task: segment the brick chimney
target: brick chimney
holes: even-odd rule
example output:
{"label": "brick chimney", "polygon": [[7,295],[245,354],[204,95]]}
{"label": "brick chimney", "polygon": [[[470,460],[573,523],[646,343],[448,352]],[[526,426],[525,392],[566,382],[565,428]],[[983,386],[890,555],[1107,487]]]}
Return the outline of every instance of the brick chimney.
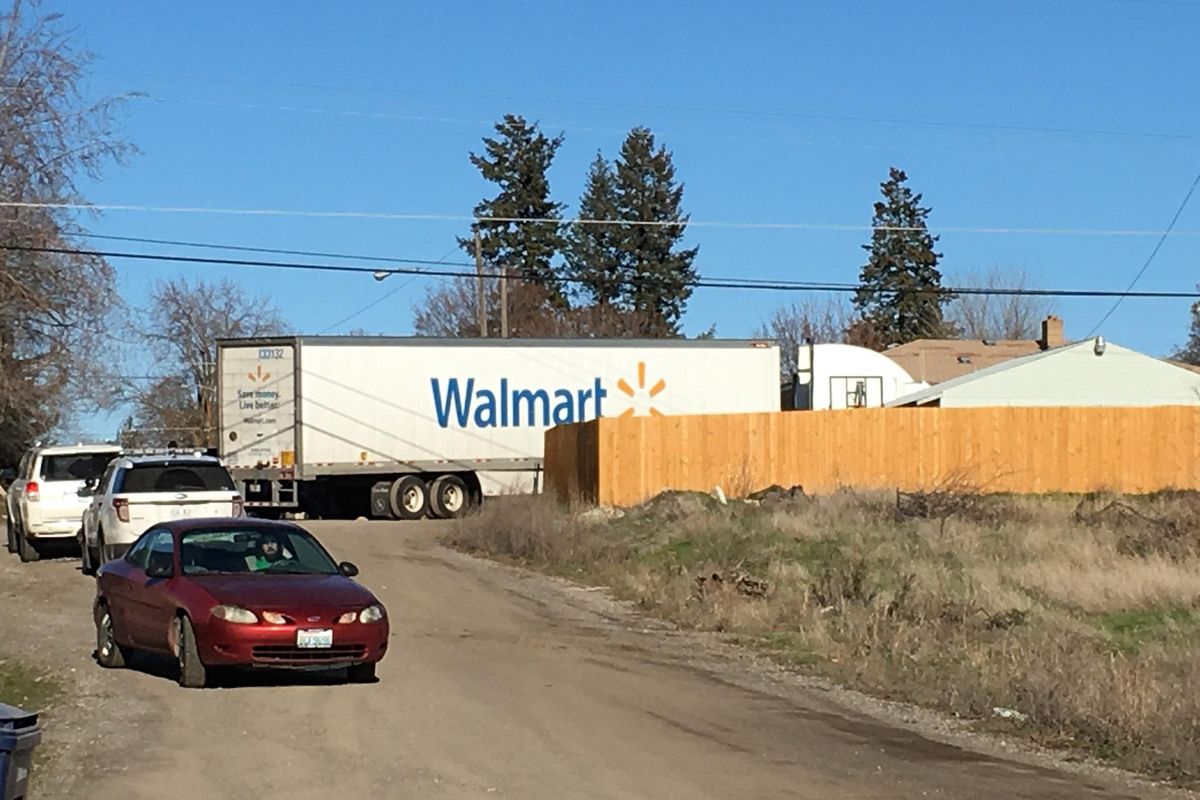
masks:
{"label": "brick chimney", "polygon": [[1066,343],[1064,335],[1064,326],[1063,321],[1060,317],[1053,315],[1049,315],[1041,322],[1041,337],[1038,343],[1042,350],[1046,350],[1060,346]]}

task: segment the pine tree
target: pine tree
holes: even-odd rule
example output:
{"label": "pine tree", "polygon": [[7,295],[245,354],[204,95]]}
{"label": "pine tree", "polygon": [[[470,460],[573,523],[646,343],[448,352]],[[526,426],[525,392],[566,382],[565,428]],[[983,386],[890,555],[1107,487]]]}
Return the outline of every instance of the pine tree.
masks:
{"label": "pine tree", "polygon": [[[621,231],[614,224],[576,224],[567,232],[565,248],[567,274],[576,284],[575,292],[587,305],[608,306],[613,304],[622,296],[623,282],[621,249]],[[580,201],[579,218],[587,220],[618,221],[618,200],[617,187],[611,166],[598,151],[589,169],[585,189]]]}
{"label": "pine tree", "polygon": [[666,336],[678,335],[678,327],[696,276],[693,264],[698,248],[676,249],[684,235],[688,218],[680,209],[684,186],[676,183],[671,154],[663,146],[656,149],[653,135],[648,129],[639,127],[630,132],[622,146],[615,172],[618,217],[625,222],[666,222],[679,224],[659,225],[621,225],[618,230],[623,275],[628,282],[621,289],[620,302],[631,311],[649,316],[654,320],[656,332]]}
{"label": "pine tree", "polygon": [[1190,308],[1191,317],[1190,334],[1187,343],[1174,355],[1174,359],[1193,365],[1200,366],[1200,303],[1195,303]]}
{"label": "pine tree", "polygon": [[926,219],[931,209],[920,206],[922,195],[916,194],[905,184],[907,176],[903,170],[891,167],[887,181],[880,185],[884,200],[874,204],[873,231],[871,243],[862,247],[870,253],[868,263],[862,267],[854,304],[882,345],[905,343],[920,338],[943,336],[948,328],[943,319],[943,305],[953,298],[941,292],[941,274],[937,266],[941,255],[933,249],[938,237],[929,234]]}
{"label": "pine tree", "polygon": [[[482,201],[474,207],[474,216],[482,218],[533,219],[559,219],[563,205],[551,200],[547,172],[564,137],[548,138],[534,125],[517,115],[505,115],[502,121],[495,125],[496,138],[484,138],[485,154],[470,153],[470,160],[485,179],[498,185],[500,190],[494,198]],[[563,244],[559,223],[553,222],[483,222],[478,223],[482,255],[488,270],[503,269],[546,290],[553,305],[565,305],[561,282],[552,260]],[[458,239],[460,246],[473,258],[475,246],[473,236]]]}

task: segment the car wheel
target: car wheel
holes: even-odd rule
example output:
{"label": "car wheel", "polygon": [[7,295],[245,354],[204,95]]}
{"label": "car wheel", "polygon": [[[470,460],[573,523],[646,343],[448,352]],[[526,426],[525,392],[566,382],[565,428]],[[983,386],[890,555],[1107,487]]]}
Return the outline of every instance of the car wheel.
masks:
{"label": "car wheel", "polygon": [[37,562],[40,558],[40,553],[37,549],[32,541],[23,532],[19,532],[17,539],[18,554],[22,563]]}
{"label": "car wheel", "polygon": [[348,668],[348,680],[353,683],[371,683],[376,681],[376,661],[369,663],[365,663],[357,664]]}
{"label": "car wheel", "polygon": [[15,553],[16,551],[14,526],[11,517],[6,515],[5,521],[6,533],[6,545],[8,553]]}
{"label": "car wheel", "polygon": [[121,668],[125,666],[125,651],[117,641],[111,614],[108,608],[104,605],[96,622],[96,657],[99,664],[103,667],[111,669]]}
{"label": "car wheel", "polygon": [[461,477],[451,474],[440,476],[434,481],[430,490],[430,508],[434,517],[441,519],[456,519],[465,513],[469,505],[469,495],[466,483]]}
{"label": "car wheel", "polygon": [[189,618],[185,616],[177,618],[176,645],[178,664],[178,681],[180,686],[187,688],[204,688],[207,683],[207,671],[200,657],[193,626]]}
{"label": "car wheel", "polygon": [[429,507],[429,492],[428,485],[419,477],[415,475],[407,475],[396,480],[391,487],[389,494],[389,500],[393,516],[403,520],[416,520],[425,517]]}

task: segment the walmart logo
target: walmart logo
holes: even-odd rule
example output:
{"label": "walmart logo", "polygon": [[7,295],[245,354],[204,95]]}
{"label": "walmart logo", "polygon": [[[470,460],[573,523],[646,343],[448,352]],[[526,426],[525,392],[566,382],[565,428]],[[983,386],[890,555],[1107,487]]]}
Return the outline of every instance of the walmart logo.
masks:
{"label": "walmart logo", "polygon": [[[610,395],[599,376],[584,385],[534,388],[520,385],[503,377],[494,385],[485,385],[473,378],[462,379],[455,377],[444,380],[431,378],[431,387],[436,419],[441,428],[474,426],[480,428],[539,427],[577,422],[604,416],[605,399]],[[659,380],[647,389],[646,364],[641,361],[637,366],[637,388],[623,378],[617,381],[616,388],[634,404],[619,416],[634,416],[644,406],[649,414],[661,414],[651,401],[666,388],[665,380]]]}

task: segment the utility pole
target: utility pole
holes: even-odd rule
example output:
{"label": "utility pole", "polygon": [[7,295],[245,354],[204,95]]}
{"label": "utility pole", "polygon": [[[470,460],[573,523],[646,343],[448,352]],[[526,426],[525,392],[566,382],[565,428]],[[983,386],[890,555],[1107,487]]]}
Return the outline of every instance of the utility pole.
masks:
{"label": "utility pole", "polygon": [[477,299],[480,333],[480,338],[487,338],[488,334],[487,327],[487,312],[485,298],[485,288],[481,247],[481,239],[477,223],[474,227],[474,250],[477,274]]}
{"label": "utility pole", "polygon": [[503,267],[500,273],[501,337],[507,339],[509,335],[508,320],[508,283],[507,268]]}

